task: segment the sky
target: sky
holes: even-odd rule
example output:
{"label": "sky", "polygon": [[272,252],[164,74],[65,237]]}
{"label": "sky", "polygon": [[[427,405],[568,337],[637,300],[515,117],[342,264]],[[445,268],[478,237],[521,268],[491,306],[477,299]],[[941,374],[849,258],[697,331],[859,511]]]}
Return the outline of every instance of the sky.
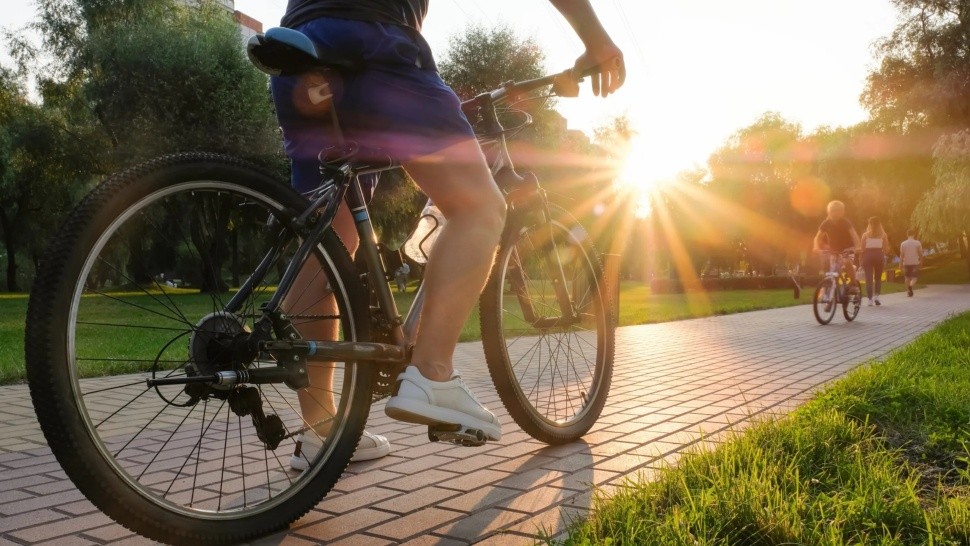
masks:
{"label": "sky", "polygon": [[[772,0],[593,0],[593,5],[610,35],[624,52],[628,73],[627,83],[617,94],[605,99],[593,97],[587,88],[579,98],[560,100],[559,109],[573,128],[589,131],[617,115],[628,115],[638,133],[633,152],[648,177],[666,178],[683,169],[699,165],[736,130],[754,121],[765,111],[776,111],[810,131],[820,126],[851,125],[867,117],[858,100],[868,72],[875,64],[872,43],[889,34],[898,20],[889,0]],[[433,0],[422,32],[439,56],[446,50],[450,38],[470,24],[508,24],[523,36],[534,37],[546,53],[546,68],[549,72],[566,70],[581,53],[583,46],[547,0]],[[263,22],[266,28],[277,25],[287,0],[235,0],[237,9]],[[34,0],[3,0],[0,27],[19,29],[34,16]],[[4,51],[0,52],[0,63],[8,62]]]}

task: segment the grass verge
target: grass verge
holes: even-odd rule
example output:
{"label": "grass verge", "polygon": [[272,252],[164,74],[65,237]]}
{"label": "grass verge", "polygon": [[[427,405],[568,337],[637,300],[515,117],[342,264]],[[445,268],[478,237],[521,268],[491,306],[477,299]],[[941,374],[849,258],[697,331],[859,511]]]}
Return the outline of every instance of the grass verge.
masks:
{"label": "grass verge", "polygon": [[970,544],[970,313],[947,321],[883,362],[857,369],[787,417],[760,422],[713,451],[685,454],[676,467],[663,469],[652,482],[632,481],[608,498],[597,498],[591,518],[574,525],[563,544]]}
{"label": "grass verge", "polygon": [[[799,305],[810,303],[811,287],[803,287],[801,299],[793,299],[793,290],[743,290],[653,295],[646,283],[626,281],[621,284],[619,326],[655,323]],[[22,381],[25,376],[23,361],[23,341],[27,294],[0,294],[0,384]],[[131,330],[125,337],[104,341],[125,347],[114,352],[119,357],[127,352],[145,350],[157,350],[164,340],[155,339],[150,331]],[[478,312],[474,311],[464,326],[459,341],[472,341],[480,339],[480,325]],[[212,311],[211,302],[207,297],[198,297],[199,302],[190,303],[186,311],[188,316],[200,316]],[[407,294],[393,292],[400,312],[405,313],[413,301],[416,283],[412,283]],[[964,263],[946,265],[934,278],[956,279]],[[84,375],[102,375],[112,373],[124,373],[126,369],[81,370]],[[883,293],[903,291],[902,283],[884,283]],[[109,308],[100,313],[105,321],[117,318]],[[175,291],[187,299],[192,299],[192,291]],[[126,294],[130,297],[141,297],[141,292]],[[197,307],[201,314],[193,314]]]}

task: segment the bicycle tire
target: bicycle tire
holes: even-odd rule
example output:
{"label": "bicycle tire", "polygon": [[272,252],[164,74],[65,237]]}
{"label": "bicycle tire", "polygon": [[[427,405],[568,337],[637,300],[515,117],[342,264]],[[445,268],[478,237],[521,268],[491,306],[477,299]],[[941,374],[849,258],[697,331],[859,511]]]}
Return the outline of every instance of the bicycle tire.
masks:
{"label": "bicycle tire", "polygon": [[[572,442],[583,436],[596,422],[605,404],[611,384],[615,343],[615,327],[611,310],[614,303],[603,282],[603,270],[599,256],[578,222],[563,209],[550,205],[551,222],[535,221],[537,215],[512,215],[489,280],[480,299],[481,332],[487,365],[493,382],[504,405],[515,422],[533,438],[552,445]],[[585,323],[595,322],[595,336],[588,331],[578,333],[570,327],[548,328],[546,333],[533,331],[532,327],[512,328],[520,319],[505,306],[505,296],[510,283],[510,267],[517,252],[528,253],[530,235],[547,227],[559,235],[577,260],[562,268],[572,275],[571,299],[578,300]],[[563,399],[580,401],[579,409],[565,419],[552,418],[540,411],[541,402],[537,392],[535,402],[530,398],[536,387],[527,393],[522,381],[531,368],[532,359],[517,373],[515,369],[523,357],[513,363],[509,349],[519,339],[537,339],[540,360],[543,340],[547,334],[559,335],[557,349],[567,344],[566,360],[584,358],[589,375],[589,383],[580,380],[580,370],[572,363],[572,381],[575,385],[570,384],[570,369],[558,374],[564,388],[559,397],[550,396],[557,408],[556,418]],[[547,390],[554,394],[556,374],[550,371],[553,387]],[[532,298],[540,289],[534,282],[530,288]],[[586,353],[593,353],[594,364],[591,370]],[[510,340],[509,334],[522,329],[522,335]],[[533,255],[541,255],[543,250],[541,241]],[[517,267],[524,270],[523,261],[520,255]],[[537,381],[544,372],[537,366]],[[552,297],[544,292],[538,301]],[[555,236],[550,236],[552,247],[556,247]],[[595,337],[595,347],[588,341]],[[575,338],[577,349],[571,346]],[[570,403],[569,410],[576,408]]]}
{"label": "bicycle tire", "polygon": [[[822,326],[827,325],[834,319],[838,304],[838,295],[836,292],[836,281],[832,278],[825,278],[818,283],[814,292],[813,299],[813,311],[816,319]],[[827,303],[822,301],[825,294],[829,294],[832,301]]]}
{"label": "bicycle tire", "polygon": [[[210,186],[251,196],[254,202],[263,201],[284,222],[306,208],[308,201],[264,170],[234,158],[208,153],[187,153],[158,158],[115,175],[90,192],[63,223],[46,252],[29,300],[26,330],[26,362],[31,396],[42,430],[56,458],[75,485],[94,505],[120,524],[144,536],[167,543],[237,543],[277,531],[308,512],[332,488],[348,464],[361,435],[370,408],[371,375],[355,363],[348,363],[341,374],[348,393],[328,434],[330,448],[316,457],[309,468],[274,497],[269,467],[265,470],[268,500],[260,504],[246,505],[246,459],[243,455],[243,422],[238,418],[240,472],[242,479],[242,507],[218,513],[175,504],[135,479],[111,453],[92,418],[94,410],[82,401],[84,395],[69,341],[79,327],[71,322],[72,311],[76,313],[95,252],[118,217],[136,218],[136,207],[169,188]],[[336,292],[344,335],[365,341],[369,339],[369,313],[366,296],[360,286],[349,254],[333,231],[328,231],[317,249],[332,289]],[[229,443],[231,416],[227,409],[225,443]],[[208,426],[200,434],[199,444],[208,433]],[[199,472],[200,447],[194,463]],[[186,463],[171,480],[175,483]]]}
{"label": "bicycle tire", "polygon": [[861,308],[862,294],[860,281],[853,279],[848,285],[846,291],[846,296],[842,304],[842,310],[844,318],[848,322],[852,322],[857,318]]}

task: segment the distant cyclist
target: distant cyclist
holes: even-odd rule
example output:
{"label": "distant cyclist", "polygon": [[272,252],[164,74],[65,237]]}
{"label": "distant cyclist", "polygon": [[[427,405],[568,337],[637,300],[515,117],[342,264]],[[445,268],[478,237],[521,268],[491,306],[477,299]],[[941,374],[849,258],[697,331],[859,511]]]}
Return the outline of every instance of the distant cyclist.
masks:
{"label": "distant cyclist", "polygon": [[[846,250],[852,249],[861,250],[861,241],[857,232],[850,221],[845,217],[846,213],[844,202],[836,200],[830,202],[827,207],[827,217],[819,227],[813,243],[814,252],[829,251],[831,254],[826,265],[827,271],[832,271],[841,258],[840,254]],[[831,301],[827,301],[827,305],[831,305]]]}
{"label": "distant cyclist", "polygon": [[[473,130],[461,110],[458,96],[440,79],[431,50],[419,32],[430,0],[290,0],[281,24],[304,33],[319,46],[362,62],[362,70],[339,75],[329,82],[334,95],[333,104],[346,138],[359,143],[363,157],[392,158],[399,162],[448,219],[437,240],[424,272],[426,302],[415,342],[412,363],[399,377],[395,394],[387,403],[385,413],[398,420],[428,425],[457,424],[484,431],[490,441],[502,438],[498,418],[478,402],[453,368],[452,359],[459,335],[486,281],[505,220],[506,202],[494,181]],[[307,77],[274,77],[272,83],[273,95],[292,168],[292,184],[300,191],[311,191],[319,185],[318,152],[334,143],[326,125],[330,113],[306,101]],[[626,76],[622,55],[600,23],[588,0],[550,0],[575,30],[587,50],[575,62],[576,71],[593,71],[592,92],[605,97],[620,88]],[[309,369],[310,388],[299,392],[305,420],[310,423],[326,421],[325,408],[313,403],[312,390],[327,391],[332,377],[332,369],[320,364]],[[388,440],[365,432],[354,460],[381,457],[389,452]],[[350,212],[343,206],[333,226],[352,254],[359,245]],[[311,339],[333,339],[335,326],[322,324],[300,332]],[[303,296],[313,301],[328,299],[325,283],[316,282]],[[308,265],[300,275],[307,286],[319,270]],[[302,457],[294,457],[293,463],[300,466]],[[298,444],[305,451],[315,448]],[[326,305],[335,306],[331,297]]]}

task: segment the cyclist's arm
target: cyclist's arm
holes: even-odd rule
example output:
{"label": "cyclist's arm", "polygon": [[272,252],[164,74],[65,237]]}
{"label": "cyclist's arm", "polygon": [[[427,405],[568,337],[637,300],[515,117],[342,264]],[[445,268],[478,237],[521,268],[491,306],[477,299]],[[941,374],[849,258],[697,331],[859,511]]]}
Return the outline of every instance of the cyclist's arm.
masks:
{"label": "cyclist's arm", "polygon": [[588,0],[549,0],[570,24],[586,48],[586,52],[577,59],[575,67],[580,73],[599,66],[599,75],[591,77],[594,94],[606,96],[616,91],[625,81],[625,66],[622,53],[612,40],[600,22]]}
{"label": "cyclist's arm", "polygon": [[825,236],[825,234],[823,231],[819,230],[816,235],[813,242],[813,251],[817,252],[823,250],[822,241]]}
{"label": "cyclist's arm", "polygon": [[852,237],[855,248],[858,252],[862,252],[862,243],[860,238],[855,228],[850,228],[850,236]]}

